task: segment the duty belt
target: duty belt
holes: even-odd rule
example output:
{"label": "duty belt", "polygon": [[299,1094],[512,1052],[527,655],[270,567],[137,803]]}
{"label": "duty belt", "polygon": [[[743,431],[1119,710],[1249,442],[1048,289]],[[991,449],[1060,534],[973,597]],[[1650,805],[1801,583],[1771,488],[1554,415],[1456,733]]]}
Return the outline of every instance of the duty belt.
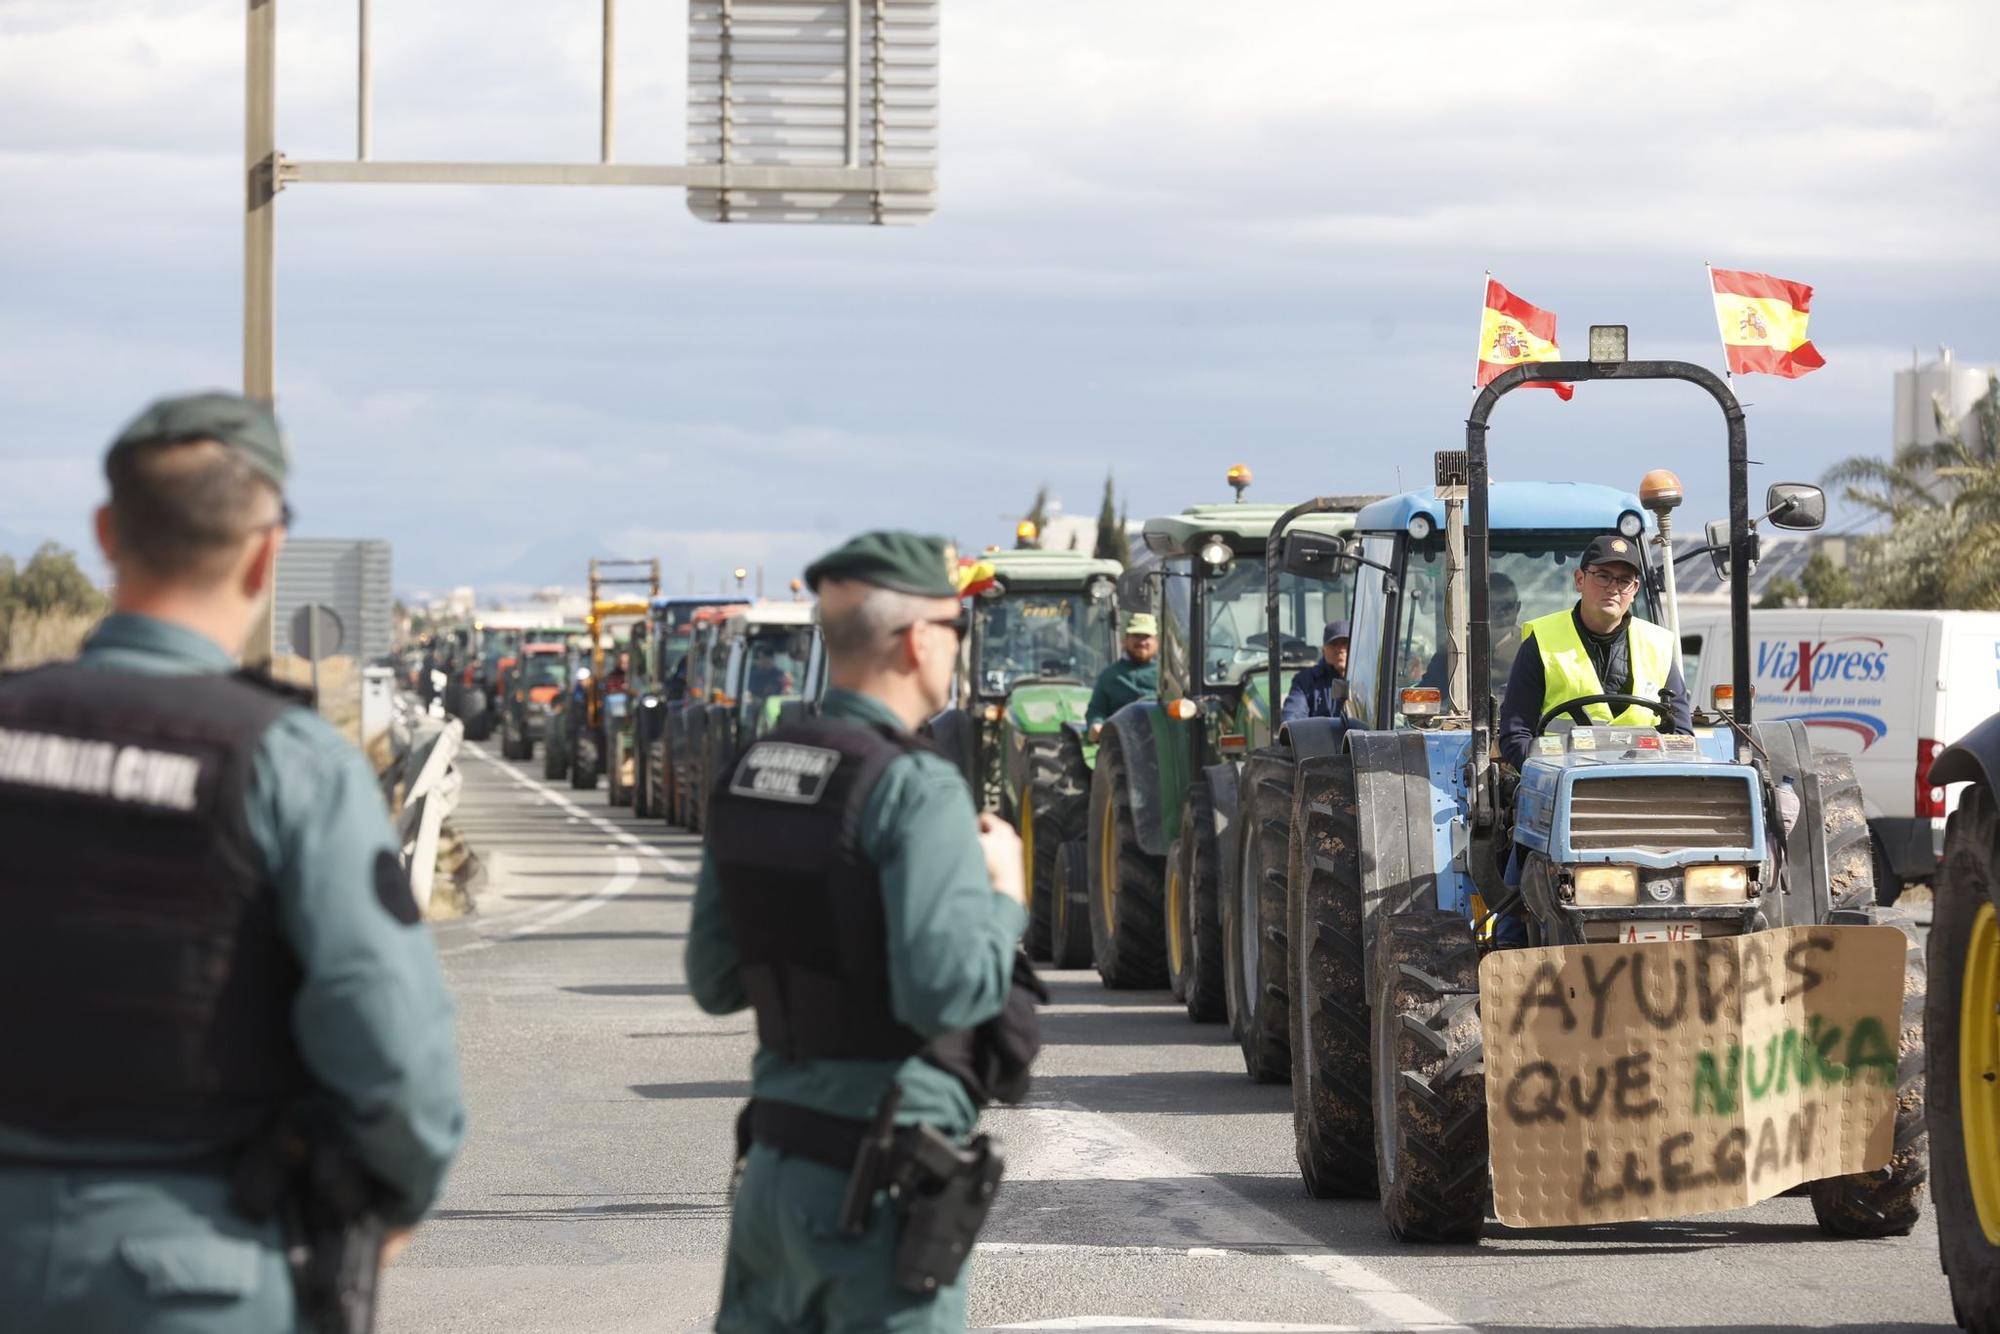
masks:
{"label": "duty belt", "polygon": [[[866,1142],[877,1132],[869,1121],[846,1118],[792,1103],[755,1098],[746,1106],[738,1121],[737,1134],[739,1157],[746,1153],[752,1142],[761,1143],[785,1156],[798,1157],[845,1173],[853,1169]],[[916,1139],[915,1128],[901,1128],[892,1132],[897,1148],[905,1148]]]}

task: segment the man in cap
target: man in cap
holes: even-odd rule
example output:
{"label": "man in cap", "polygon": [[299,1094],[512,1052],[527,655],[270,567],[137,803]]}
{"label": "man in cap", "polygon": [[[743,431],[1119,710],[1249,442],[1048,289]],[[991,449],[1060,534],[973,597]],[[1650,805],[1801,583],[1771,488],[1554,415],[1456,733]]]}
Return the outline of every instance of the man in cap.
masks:
{"label": "man in cap", "polygon": [[[829,676],[820,718],[781,726],[754,743],[714,788],[685,959],[691,994],[707,1013],[754,1008],[760,1044],[752,1065],[752,1102],[738,1128],[742,1157],[717,1329],[953,1330],[964,1326],[963,1269],[914,1276],[899,1262],[898,1245],[923,1226],[907,1195],[894,1200],[875,1193],[917,1144],[965,1140],[989,1094],[969,1034],[1007,1009],[1019,941],[1026,924],[1019,839],[1006,824],[977,810],[958,769],[920,743],[913,730],[947,704],[965,625],[948,544],[908,532],[867,532],[824,556],[805,574],[818,602]],[[878,1117],[900,1127],[883,1162],[863,1156]]]}
{"label": "man in cap", "polygon": [[237,672],[236,659],[270,593],[286,526],[287,449],[267,408],[229,394],[205,394],[156,402],[120,434],[104,460],[111,499],[96,514],[96,535],[115,576],[114,609],[73,661],[0,678],[0,891],[8,921],[0,945],[0,1313],[10,1334],[166,1330],[276,1332],[303,1328],[279,1220],[287,1202],[251,1183],[246,1164],[275,1161],[273,1123],[303,1133],[357,1172],[390,1230],[379,1259],[390,1261],[436,1196],[464,1132],[450,1002],[368,761],[288,689]]}
{"label": "man in cap", "polygon": [[[1297,673],[1281,709],[1282,721],[1289,722],[1311,717],[1333,717],[1338,715],[1345,692],[1344,684],[1348,662],[1350,634],[1349,622],[1344,619],[1329,620],[1323,630],[1321,655],[1318,661]],[[1334,682],[1342,682],[1337,689]]]}
{"label": "man in cap", "polygon": [[1086,708],[1086,721],[1093,741],[1100,733],[1104,722],[1113,714],[1134,701],[1153,697],[1158,690],[1157,641],[1157,623],[1152,613],[1132,613],[1127,619],[1123,641],[1123,656],[1105,668],[1096,681]]}
{"label": "man in cap", "polygon": [[1665,732],[1692,733],[1691,704],[1680,665],[1679,647],[1668,630],[1631,614],[1641,579],[1641,551],[1635,539],[1603,534],[1588,544],[1573,578],[1580,598],[1573,608],[1538,618],[1523,626],[1523,643],[1510,673],[1497,724],[1502,758],[1518,769],[1528,756],[1539,722],[1548,711],[1568,701],[1608,693],[1662,701],[1666,715],[1633,705],[1589,705],[1585,711],[1596,723],[1658,727]]}

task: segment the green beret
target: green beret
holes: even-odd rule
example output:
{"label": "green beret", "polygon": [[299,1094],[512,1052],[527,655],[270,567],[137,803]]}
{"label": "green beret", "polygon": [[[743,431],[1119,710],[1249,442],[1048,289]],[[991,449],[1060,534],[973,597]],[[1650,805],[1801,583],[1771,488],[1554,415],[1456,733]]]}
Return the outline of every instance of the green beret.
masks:
{"label": "green beret", "polygon": [[220,391],[162,398],[145,409],[116,437],[107,453],[107,462],[122,449],[145,444],[214,440],[236,451],[240,456],[282,492],[288,476],[289,456],[278,422],[268,407],[239,395]]}
{"label": "green beret", "polygon": [[860,534],[814,561],[805,572],[806,583],[815,591],[825,579],[857,581],[886,589],[924,597],[957,598],[957,550],[948,539],[902,531],[876,531]]}

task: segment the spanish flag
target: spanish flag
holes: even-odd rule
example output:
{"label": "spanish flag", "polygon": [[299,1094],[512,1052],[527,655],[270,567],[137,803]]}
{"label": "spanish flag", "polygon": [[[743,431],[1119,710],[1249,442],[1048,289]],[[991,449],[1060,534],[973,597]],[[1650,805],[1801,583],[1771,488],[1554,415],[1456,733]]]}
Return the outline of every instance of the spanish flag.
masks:
{"label": "spanish flag", "polygon": [[1760,273],[1710,268],[1714,304],[1730,374],[1765,373],[1795,379],[1826,364],[1806,335],[1812,287]]}
{"label": "spanish flag", "polygon": [[997,570],[991,562],[972,558],[960,558],[956,578],[959,597],[966,598],[978,595],[997,581]]}
{"label": "spanish flag", "polygon": [[[1486,281],[1475,387],[1483,387],[1505,371],[1524,362],[1561,360],[1556,340],[1556,316],[1512,294],[1488,274]],[[1573,386],[1565,382],[1533,381],[1521,387],[1553,389],[1564,402],[1573,397]]]}

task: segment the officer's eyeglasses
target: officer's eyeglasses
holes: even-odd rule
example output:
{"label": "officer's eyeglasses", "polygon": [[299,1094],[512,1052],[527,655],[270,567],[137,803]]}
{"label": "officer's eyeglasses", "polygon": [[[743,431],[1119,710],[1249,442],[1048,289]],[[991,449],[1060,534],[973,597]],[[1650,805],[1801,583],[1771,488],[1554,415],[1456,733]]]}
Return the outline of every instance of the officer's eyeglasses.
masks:
{"label": "officer's eyeglasses", "polygon": [[970,612],[968,608],[960,612],[957,616],[949,618],[926,618],[908,623],[899,627],[891,633],[899,635],[921,624],[931,624],[951,629],[961,643],[969,632],[970,624]]}
{"label": "officer's eyeglasses", "polygon": [[1586,572],[1590,578],[1608,591],[1619,592],[1636,591],[1640,581],[1637,576],[1619,576],[1600,569],[1593,569]]}

